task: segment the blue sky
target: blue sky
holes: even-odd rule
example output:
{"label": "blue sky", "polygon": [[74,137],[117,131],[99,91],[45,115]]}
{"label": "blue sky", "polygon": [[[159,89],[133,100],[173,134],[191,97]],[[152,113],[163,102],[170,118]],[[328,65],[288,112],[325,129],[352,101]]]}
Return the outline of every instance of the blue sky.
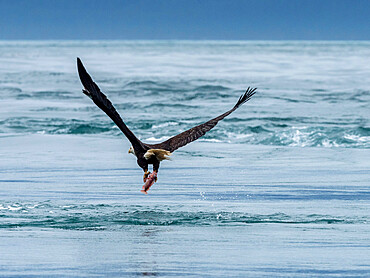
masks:
{"label": "blue sky", "polygon": [[169,0],[165,1],[157,0],[63,0],[0,0],[0,40],[21,39],[174,39],[243,40],[370,40],[370,0],[226,0]]}

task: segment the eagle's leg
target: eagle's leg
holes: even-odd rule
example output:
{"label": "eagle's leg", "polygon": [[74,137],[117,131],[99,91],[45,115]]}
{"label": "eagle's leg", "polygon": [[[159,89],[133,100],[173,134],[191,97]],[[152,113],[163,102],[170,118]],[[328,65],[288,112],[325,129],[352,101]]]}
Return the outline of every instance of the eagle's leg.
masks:
{"label": "eagle's leg", "polygon": [[154,182],[157,182],[158,179],[157,176],[160,164],[160,163],[158,160],[157,162],[153,164],[153,173],[155,173]]}
{"label": "eagle's leg", "polygon": [[158,178],[158,176],[157,178],[158,172],[156,171],[153,172],[156,173],[154,178],[154,182],[157,182]]}
{"label": "eagle's leg", "polygon": [[147,181],[149,174],[150,176],[150,171],[147,169],[145,169],[144,172],[143,181],[146,182]]}

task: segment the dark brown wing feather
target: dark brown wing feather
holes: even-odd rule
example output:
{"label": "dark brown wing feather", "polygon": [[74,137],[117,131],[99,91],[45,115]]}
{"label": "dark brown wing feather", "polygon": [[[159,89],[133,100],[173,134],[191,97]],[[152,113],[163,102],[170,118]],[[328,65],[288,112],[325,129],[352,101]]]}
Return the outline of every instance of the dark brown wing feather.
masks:
{"label": "dark brown wing feather", "polygon": [[218,122],[226,117],[236,110],[239,107],[246,102],[255,94],[256,88],[252,89],[253,88],[248,88],[246,92],[241,96],[236,104],[233,108],[221,115],[204,123],[194,127],[175,136],[159,144],[151,145],[146,144],[149,148],[164,149],[172,152],[181,147],[189,143],[198,139],[204,135],[214,127],[216,126]]}
{"label": "dark brown wing feather", "polygon": [[94,103],[108,115],[120,129],[125,135],[131,143],[136,152],[140,150],[140,152],[144,150],[143,144],[132,132],[125,124],[116,110],[112,104],[104,94],[100,90],[96,83],[92,79],[90,75],[87,72],[79,58],[77,58],[77,64],[79,76],[84,88],[83,93],[92,99]]}

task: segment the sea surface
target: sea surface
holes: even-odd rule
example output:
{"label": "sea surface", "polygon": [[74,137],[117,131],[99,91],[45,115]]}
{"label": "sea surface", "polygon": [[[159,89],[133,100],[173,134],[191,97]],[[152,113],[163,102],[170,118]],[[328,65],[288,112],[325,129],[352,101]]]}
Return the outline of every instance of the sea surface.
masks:
{"label": "sea surface", "polygon": [[[125,276],[202,277],[370,277],[370,42],[249,41],[0,41],[0,277],[120,277]],[[76,57],[80,57],[91,75],[115,106],[128,126],[144,142],[157,143],[229,110],[248,87],[257,87],[257,95],[220,123],[204,137],[176,151],[171,160],[162,162],[157,182],[146,195],[140,193],[143,173],[128,150],[131,145],[111,120],[84,95],[76,71]]]}

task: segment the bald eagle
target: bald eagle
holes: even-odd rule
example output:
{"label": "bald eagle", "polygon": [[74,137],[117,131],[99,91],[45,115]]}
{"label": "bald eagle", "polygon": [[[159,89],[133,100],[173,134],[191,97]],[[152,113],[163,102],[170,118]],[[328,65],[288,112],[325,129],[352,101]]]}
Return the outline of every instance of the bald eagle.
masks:
{"label": "bald eagle", "polygon": [[[184,146],[191,142],[196,140],[204,135],[214,127],[216,126],[219,121],[229,115],[246,102],[255,94],[256,88],[248,88],[245,93],[241,95],[235,106],[226,112],[202,124],[198,125],[175,136],[159,144],[149,144],[141,142],[126,125],[112,104],[104,94],[100,90],[96,83],[95,83],[87,72],[79,58],[77,58],[77,66],[80,79],[84,88],[83,93],[92,99],[95,104],[108,115],[124,134],[130,142],[131,146],[128,152],[136,156],[138,165],[143,169],[144,173],[143,180],[145,181],[141,191],[146,194],[149,189],[157,180],[157,175],[161,161],[168,159],[173,152],[179,148]],[[148,169],[148,164],[153,164],[153,174]]]}

